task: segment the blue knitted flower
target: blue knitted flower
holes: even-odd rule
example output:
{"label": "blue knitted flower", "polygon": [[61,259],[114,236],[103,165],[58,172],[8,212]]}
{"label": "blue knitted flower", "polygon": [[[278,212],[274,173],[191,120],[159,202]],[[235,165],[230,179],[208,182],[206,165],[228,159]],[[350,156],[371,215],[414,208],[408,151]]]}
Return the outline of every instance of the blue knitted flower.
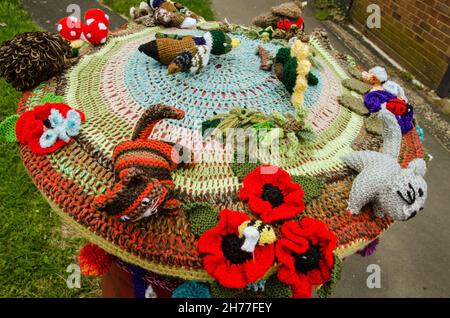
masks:
{"label": "blue knitted flower", "polygon": [[203,283],[199,281],[186,281],[186,282],[178,286],[176,290],[172,293],[172,298],[211,298],[211,295],[208,287]]}

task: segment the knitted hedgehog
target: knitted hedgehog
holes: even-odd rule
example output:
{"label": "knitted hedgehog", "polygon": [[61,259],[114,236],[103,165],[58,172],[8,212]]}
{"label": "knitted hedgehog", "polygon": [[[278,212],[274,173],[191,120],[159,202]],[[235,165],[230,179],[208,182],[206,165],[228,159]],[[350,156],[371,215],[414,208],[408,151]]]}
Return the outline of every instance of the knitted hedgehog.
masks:
{"label": "knitted hedgehog", "polygon": [[348,203],[348,209],[353,214],[358,214],[367,203],[373,202],[373,208],[376,216],[381,217],[387,214],[396,220],[405,221],[415,216],[424,206],[427,195],[427,184],[423,177],[426,172],[426,164],[424,160],[419,158],[410,162],[406,169],[402,169],[397,160],[400,150],[402,135],[395,116],[389,110],[383,109],[378,113],[383,125],[383,152],[367,151],[356,151],[343,158],[347,165],[360,173],[353,182]]}
{"label": "knitted hedgehog", "polygon": [[222,30],[213,30],[208,32],[202,37],[170,35],[159,33],[156,34],[156,39],[140,46],[139,51],[165,65],[168,65],[168,73],[173,74],[182,71],[188,71],[192,73],[198,72],[206,66],[209,62],[210,54],[219,55],[226,54],[239,45],[239,40],[230,38]]}
{"label": "knitted hedgehog", "polygon": [[70,43],[61,38],[58,34],[46,32],[28,32],[17,35],[12,39],[3,43],[0,48],[0,77],[4,77],[6,81],[16,88],[22,90],[31,88],[42,82],[47,80],[59,73],[66,67],[65,59],[71,56],[71,48]]}
{"label": "knitted hedgehog", "polygon": [[148,3],[150,7],[154,10],[154,18],[157,23],[166,27],[172,27],[189,29],[194,28],[197,23],[199,17],[194,14],[182,5],[168,0],[149,0]]}
{"label": "knitted hedgehog", "polygon": [[180,159],[177,152],[173,150],[176,145],[158,140],[148,139],[154,127],[163,118],[180,119],[184,118],[184,112],[176,108],[158,104],[146,110],[139,120],[130,141],[125,141],[117,145],[113,154],[114,169],[116,182],[113,189],[107,191],[105,195],[100,195],[93,201],[96,209],[122,221],[136,221],[154,214],[159,210],[170,211],[179,207],[179,201],[173,198],[170,192],[174,187],[170,172],[177,167]]}

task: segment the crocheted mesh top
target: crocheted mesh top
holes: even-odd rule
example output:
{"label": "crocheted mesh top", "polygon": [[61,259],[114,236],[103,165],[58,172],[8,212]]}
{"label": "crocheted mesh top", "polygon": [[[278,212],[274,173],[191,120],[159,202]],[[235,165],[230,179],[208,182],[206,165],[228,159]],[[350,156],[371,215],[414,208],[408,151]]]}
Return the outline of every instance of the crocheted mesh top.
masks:
{"label": "crocheted mesh top", "polygon": [[[187,116],[181,121],[166,120],[159,123],[150,138],[181,143],[192,148],[193,136],[199,137],[201,122],[220,112],[224,112],[235,106],[255,108],[266,113],[277,110],[284,113],[293,112],[289,96],[281,82],[271,73],[259,69],[261,59],[254,53],[260,42],[240,36],[241,47],[226,55],[214,57],[200,74],[194,75],[183,73],[168,76],[167,69],[137,51],[138,46],[152,39],[156,32],[175,33],[181,30],[153,28],[124,30],[111,38],[105,46],[88,54],[64,74],[44,83],[33,90],[24,93],[19,103],[19,114],[34,107],[48,93],[64,96],[67,105],[84,112],[86,120],[76,141],[54,153],[43,156],[34,155],[26,146],[21,146],[22,159],[33,180],[58,213],[95,243],[110,253],[156,273],[187,279],[213,280],[203,269],[196,246],[196,237],[191,233],[188,219],[183,212],[176,216],[158,216],[149,218],[144,222],[128,224],[113,220],[96,211],[92,204],[94,197],[112,186],[114,180],[111,158],[114,147],[119,143],[130,138],[135,123],[146,108],[156,103],[163,103],[183,109]],[[282,157],[279,165],[293,176],[304,175],[319,177],[325,180],[325,187],[320,197],[309,202],[301,216],[323,220],[338,238],[338,253],[342,256],[352,254],[381,234],[393,222],[389,217],[377,218],[369,210],[353,216],[346,212],[346,206],[354,175],[345,166],[340,157],[354,149],[380,149],[380,139],[365,130],[363,117],[339,105],[338,96],[346,92],[340,82],[349,77],[330,52],[323,48],[318,40],[313,37],[309,44],[315,49],[322,68],[311,70],[320,79],[317,86],[308,88],[305,94],[305,107],[308,111],[308,118],[317,137],[312,141],[302,143],[293,158]],[[221,209],[225,207],[245,211],[236,194],[241,184],[228,163],[201,163],[191,168],[175,170],[172,175],[180,201],[187,203],[206,201]],[[417,132],[413,130],[404,136],[400,158],[403,167],[414,158],[424,156]],[[274,54],[279,46],[265,42],[264,47]]]}

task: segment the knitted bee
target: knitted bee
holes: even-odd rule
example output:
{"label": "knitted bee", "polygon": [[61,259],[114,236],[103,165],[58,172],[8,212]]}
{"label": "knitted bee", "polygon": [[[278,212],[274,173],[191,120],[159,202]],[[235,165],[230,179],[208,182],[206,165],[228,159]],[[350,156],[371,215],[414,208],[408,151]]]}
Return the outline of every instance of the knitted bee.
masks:
{"label": "knitted bee", "polygon": [[140,46],[139,51],[161,63],[168,66],[168,73],[173,74],[182,71],[188,71],[192,73],[196,73],[205,67],[209,63],[210,54],[219,55],[226,54],[239,45],[239,40],[230,38],[222,30],[213,30],[208,32],[202,37],[170,35],[159,33],[156,34],[156,39]]}
{"label": "knitted bee", "polygon": [[241,246],[241,250],[251,253],[253,253],[255,249],[256,245],[265,245],[274,243],[276,240],[276,236],[274,231],[272,227],[259,220],[250,220],[242,223],[238,228],[239,238],[245,238],[243,245]]}
{"label": "knitted bee", "polygon": [[96,209],[116,219],[133,222],[157,213],[158,210],[171,211],[179,207],[179,201],[174,198],[170,192],[174,187],[170,172],[177,167],[180,160],[179,153],[173,149],[176,145],[158,140],[148,139],[153,129],[160,120],[165,118],[180,119],[184,118],[184,112],[180,109],[159,104],[152,107],[145,111],[135,127],[131,140],[122,142],[116,146],[113,155],[114,169],[116,182],[113,188],[103,195],[99,195],[93,202]]}

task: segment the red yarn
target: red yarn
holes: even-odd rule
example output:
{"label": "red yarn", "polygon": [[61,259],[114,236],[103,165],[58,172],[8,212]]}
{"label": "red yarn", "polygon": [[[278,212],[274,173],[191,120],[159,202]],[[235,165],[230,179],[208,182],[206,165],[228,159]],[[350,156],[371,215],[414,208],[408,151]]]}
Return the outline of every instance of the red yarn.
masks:
{"label": "red yarn", "polygon": [[[48,119],[53,108],[59,111],[63,117],[66,117],[68,112],[73,109],[69,106],[62,103],[45,103],[44,105],[40,105],[35,107],[31,110],[26,111],[21,115],[16,123],[16,136],[19,143],[27,145],[34,153],[41,154],[45,154],[52,153],[66,144],[66,142],[58,138],[53,145],[47,148],[41,147],[39,140],[45,130],[44,125],[44,121]],[[85,122],[85,115],[80,110],[75,110],[80,114],[81,121]],[[69,141],[69,144],[72,140],[72,137]]]}
{"label": "red yarn", "polygon": [[[239,192],[240,199],[248,202],[249,208],[255,213],[259,215],[264,222],[269,223],[276,220],[285,219],[293,217],[304,210],[304,193],[301,187],[298,183],[293,183],[289,174],[285,171],[278,167],[269,165],[262,165],[247,175],[243,181],[243,186]],[[277,198],[269,197],[273,194],[277,194]]]}
{"label": "red yarn", "polygon": [[[222,210],[219,215],[220,221],[214,228],[209,230],[202,235],[197,243],[199,252],[203,257],[203,262],[205,270],[223,286],[230,288],[243,288],[261,278],[267,272],[274,262],[274,244],[270,244],[265,246],[257,245],[253,254],[250,258],[238,264],[232,262],[225,257],[222,245],[224,237],[239,236],[238,227],[244,222],[250,219],[249,216],[241,212],[226,210]],[[244,256],[249,257],[248,253],[241,250],[236,252],[237,257]]]}
{"label": "red yarn", "polygon": [[108,272],[112,262],[111,256],[101,248],[94,244],[88,243],[81,249],[78,258],[78,263],[80,267],[82,274],[86,276],[102,276]]}
{"label": "red yarn", "polygon": [[331,279],[331,273],[334,263],[334,257],[333,252],[336,246],[337,239],[334,233],[328,230],[326,224],[321,221],[310,218],[304,218],[300,222],[290,221],[283,224],[281,228],[282,238],[280,238],[276,244],[276,255],[278,260],[282,265],[278,272],[278,279],[283,282],[292,286],[293,297],[299,298],[312,297],[312,285],[320,285]]}

